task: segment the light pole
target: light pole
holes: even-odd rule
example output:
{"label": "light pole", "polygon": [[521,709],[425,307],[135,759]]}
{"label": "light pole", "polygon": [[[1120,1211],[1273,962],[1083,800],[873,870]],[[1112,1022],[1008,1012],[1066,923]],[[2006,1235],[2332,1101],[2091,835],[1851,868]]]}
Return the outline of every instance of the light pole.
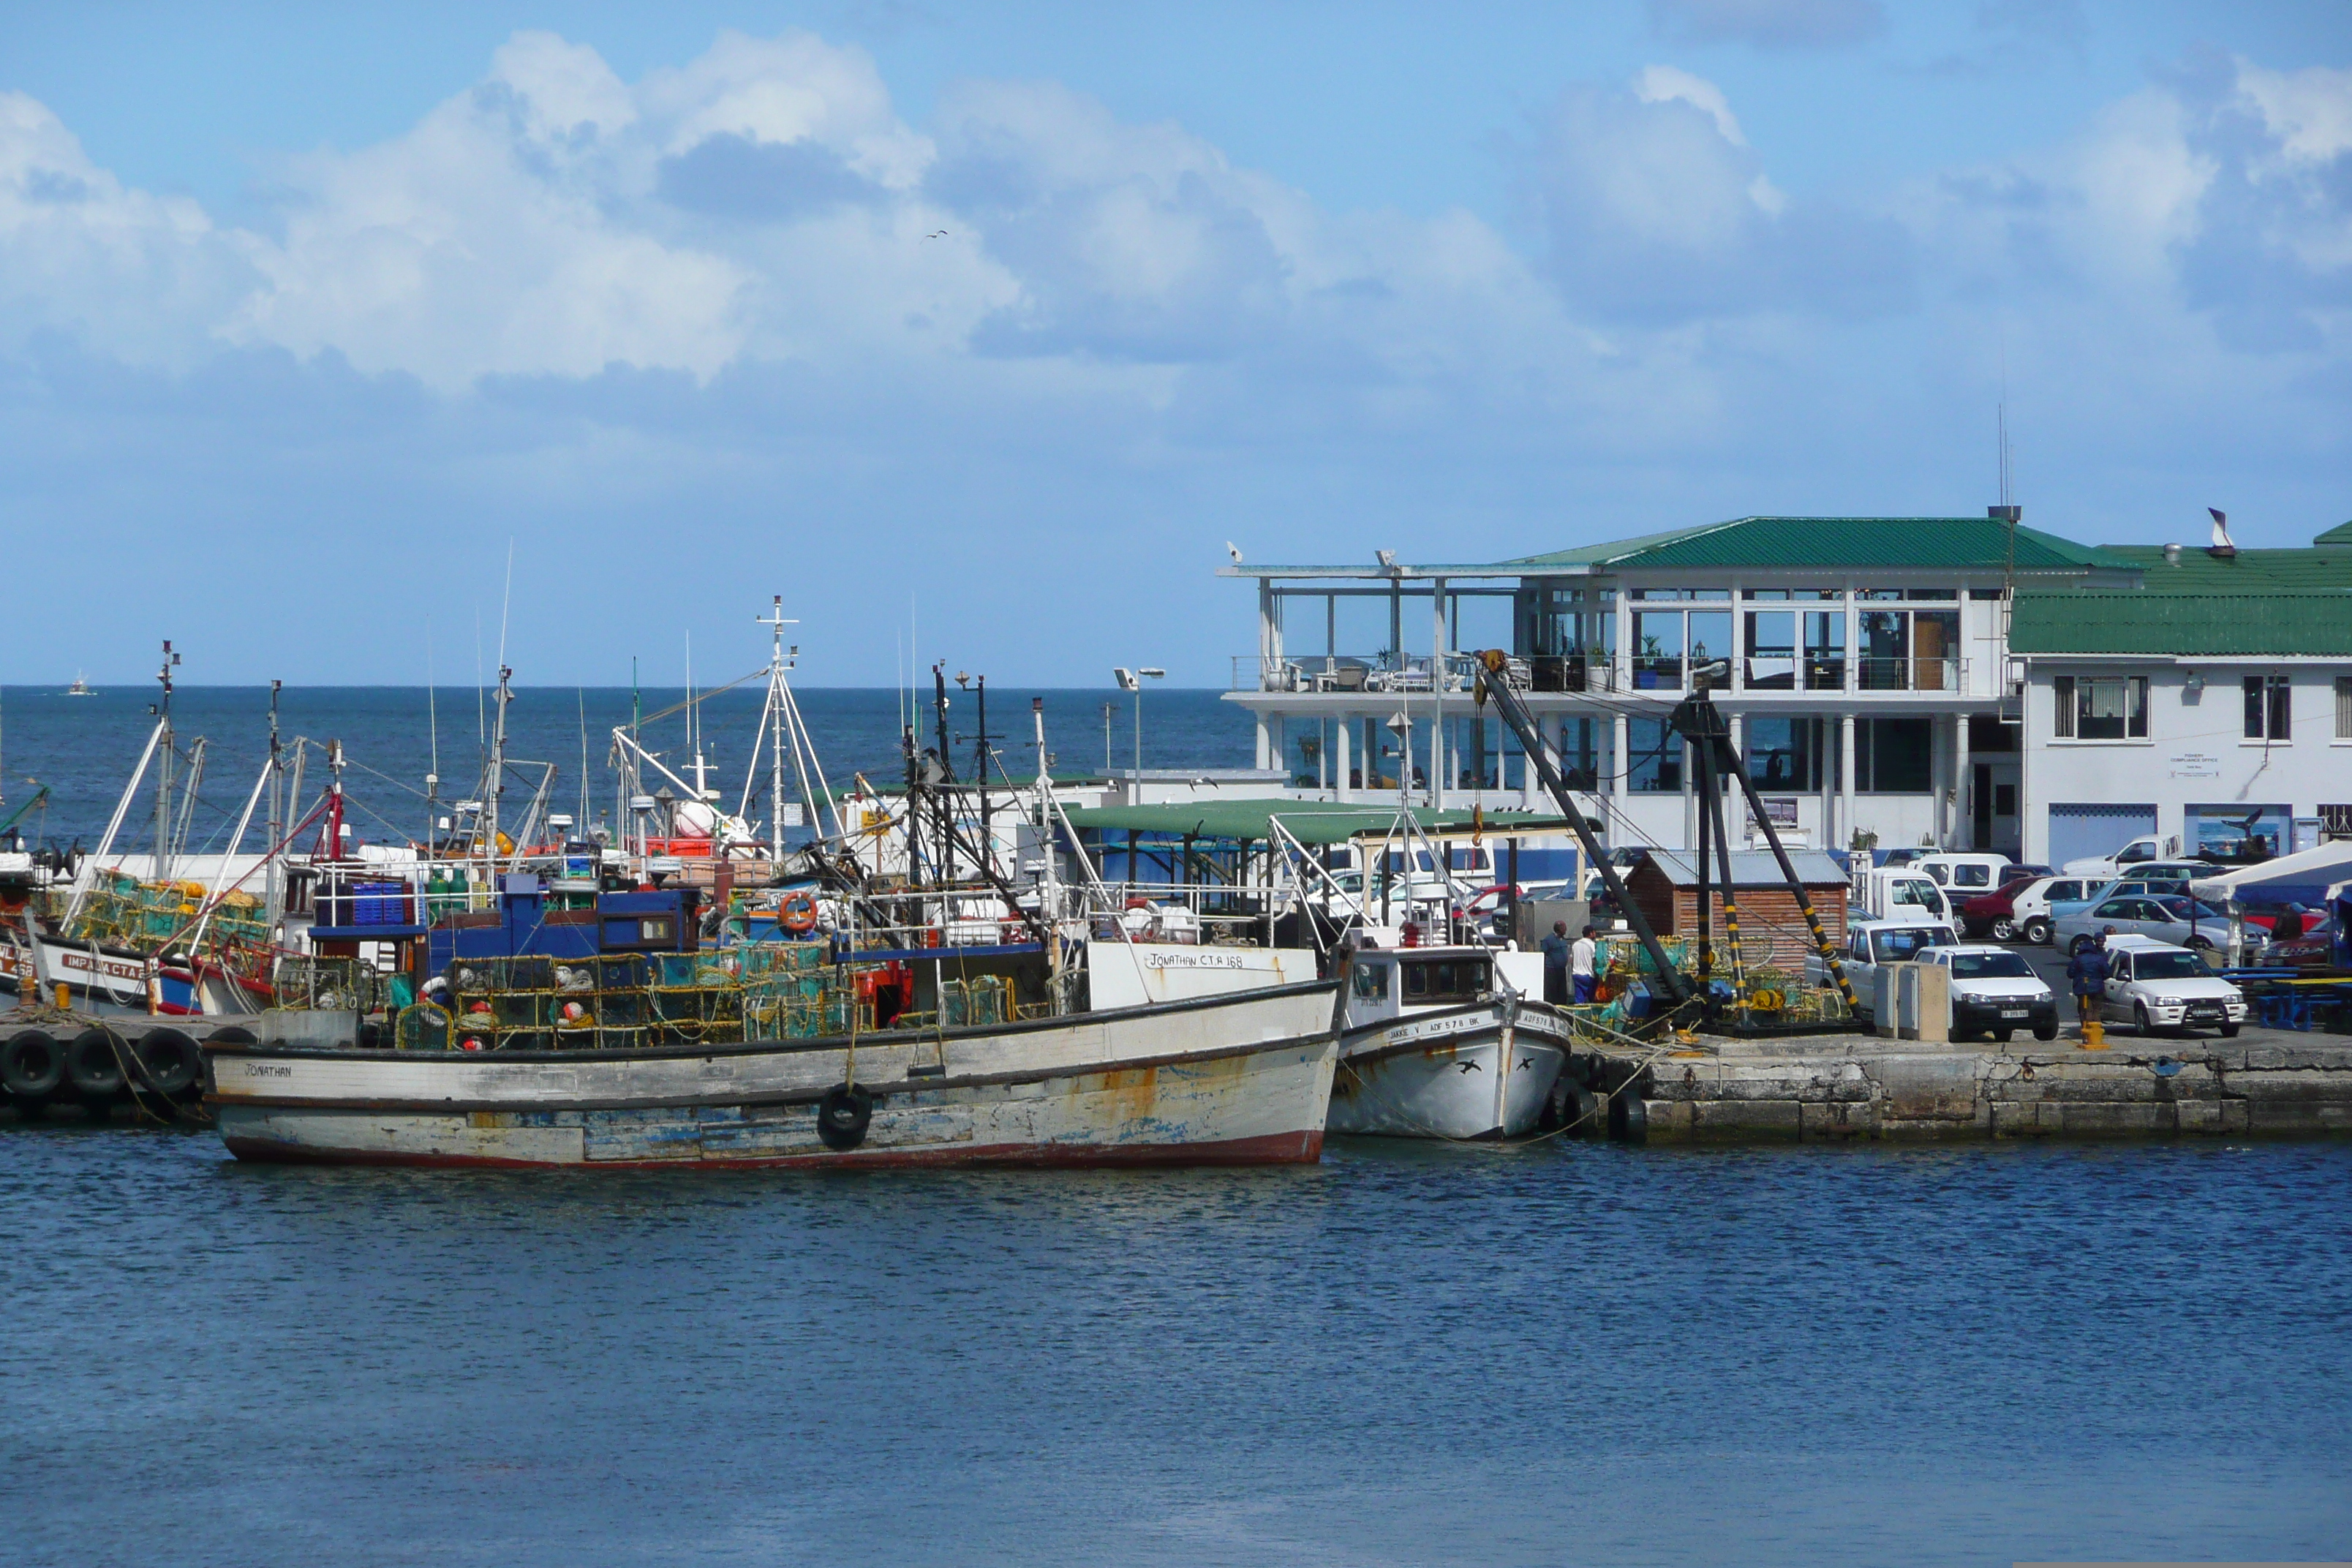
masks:
{"label": "light pole", "polygon": [[1162,668],[1145,667],[1131,670],[1125,667],[1115,667],[1114,674],[1120,689],[1135,694],[1135,769],[1138,776],[1137,786],[1139,798],[1141,742],[1140,696],[1143,679],[1162,679],[1167,672]]}

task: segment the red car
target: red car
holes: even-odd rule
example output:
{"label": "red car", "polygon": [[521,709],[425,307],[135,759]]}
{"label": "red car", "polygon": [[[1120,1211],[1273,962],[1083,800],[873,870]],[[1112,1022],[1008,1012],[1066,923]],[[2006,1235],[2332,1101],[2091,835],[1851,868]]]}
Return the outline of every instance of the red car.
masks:
{"label": "red car", "polygon": [[2012,941],[2017,933],[2014,920],[2014,900],[2018,895],[2045,874],[2040,873],[2013,877],[2000,887],[1960,902],[1958,911],[1965,936],[1972,940]]}

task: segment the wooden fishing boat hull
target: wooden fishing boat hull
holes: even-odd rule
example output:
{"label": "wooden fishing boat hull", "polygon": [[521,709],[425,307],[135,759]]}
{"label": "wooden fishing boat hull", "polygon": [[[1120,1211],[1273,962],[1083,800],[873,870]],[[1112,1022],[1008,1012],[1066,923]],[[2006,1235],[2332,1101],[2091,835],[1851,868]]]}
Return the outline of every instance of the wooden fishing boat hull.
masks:
{"label": "wooden fishing boat hull", "polygon": [[1474,1141],[1518,1137],[1534,1130],[1570,1055],[1570,1035],[1566,1017],[1546,1004],[1499,998],[1490,1003],[1391,1018],[1343,1036],[1328,1125],[1331,1132]]}
{"label": "wooden fishing boat hull", "polygon": [[[97,1006],[103,1005],[147,1012],[151,974],[153,966],[146,955],[108,944],[69,943],[45,931],[39,937],[44,965],[52,984],[64,984],[76,1005]],[[0,990],[20,994],[33,988],[35,975],[28,951],[20,940],[0,942]],[[189,1014],[196,1010],[184,986],[177,1006],[168,994],[160,1011]]]}
{"label": "wooden fishing boat hull", "polygon": [[[839,1037],[639,1050],[468,1053],[236,1045],[208,1047],[210,1094],[225,1143],[239,1159],[412,1165],[678,1168],[980,1164],[1125,1165],[1306,1163],[1319,1159],[1337,1049],[1336,984],[1322,982],[1191,1002],[940,1034],[882,1034],[851,1043]],[[871,1099],[870,1120],[854,1147],[831,1147],[819,1131],[819,1100],[850,1079]]]}

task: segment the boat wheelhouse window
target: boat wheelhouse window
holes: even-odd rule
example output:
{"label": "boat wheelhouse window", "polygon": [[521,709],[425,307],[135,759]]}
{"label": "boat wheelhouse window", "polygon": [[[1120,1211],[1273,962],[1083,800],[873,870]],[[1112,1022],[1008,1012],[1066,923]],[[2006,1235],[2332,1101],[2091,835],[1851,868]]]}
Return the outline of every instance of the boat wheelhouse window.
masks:
{"label": "boat wheelhouse window", "polygon": [[1403,973],[1402,993],[1405,1001],[1475,1000],[1490,989],[1490,960],[1464,957],[1400,961]]}
{"label": "boat wheelhouse window", "polygon": [[1353,967],[1353,991],[1358,997],[1369,1000],[1385,999],[1389,994],[1389,979],[1390,964],[1385,962],[1359,962]]}

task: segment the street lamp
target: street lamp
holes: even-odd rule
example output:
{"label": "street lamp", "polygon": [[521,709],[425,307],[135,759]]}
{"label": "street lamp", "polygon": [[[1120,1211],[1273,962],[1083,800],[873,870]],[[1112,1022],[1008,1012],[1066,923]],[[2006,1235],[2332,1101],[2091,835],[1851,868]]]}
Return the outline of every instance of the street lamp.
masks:
{"label": "street lamp", "polygon": [[1143,679],[1163,679],[1167,672],[1162,668],[1145,667],[1132,670],[1125,667],[1115,667],[1114,674],[1119,689],[1135,694],[1135,769],[1138,775],[1138,789],[1140,789],[1141,745],[1140,696]]}

